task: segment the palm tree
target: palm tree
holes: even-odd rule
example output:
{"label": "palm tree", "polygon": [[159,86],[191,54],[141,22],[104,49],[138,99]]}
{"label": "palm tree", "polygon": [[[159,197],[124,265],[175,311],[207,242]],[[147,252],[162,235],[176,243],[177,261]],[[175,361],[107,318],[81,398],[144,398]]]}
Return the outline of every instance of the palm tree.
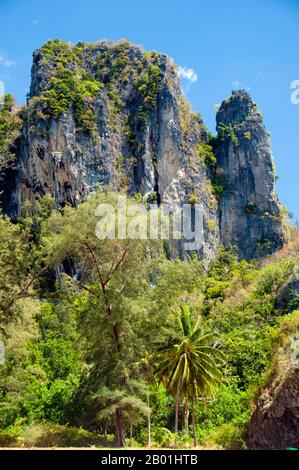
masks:
{"label": "palm tree", "polygon": [[175,432],[178,433],[179,423],[179,411],[180,401],[183,397],[186,402],[191,402],[192,406],[192,419],[194,442],[194,446],[197,446],[195,427],[195,403],[197,403],[199,396],[206,397],[211,396],[217,389],[223,380],[223,377],[218,364],[223,361],[224,357],[215,344],[215,335],[212,333],[204,334],[199,323],[199,316],[196,320],[190,308],[186,305],[180,308],[178,319],[178,332],[170,335],[168,338],[167,344],[160,347],[157,356],[157,372],[168,390],[175,394]]}

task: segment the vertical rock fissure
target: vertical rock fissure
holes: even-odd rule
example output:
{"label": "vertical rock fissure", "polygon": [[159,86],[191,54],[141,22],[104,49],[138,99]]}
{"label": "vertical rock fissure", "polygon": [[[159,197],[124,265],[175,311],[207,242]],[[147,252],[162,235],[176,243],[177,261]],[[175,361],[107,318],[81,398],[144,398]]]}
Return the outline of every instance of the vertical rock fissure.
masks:
{"label": "vertical rock fissure", "polygon": [[153,137],[153,133],[151,130],[150,139],[150,144],[151,150],[152,162],[154,174],[154,191],[156,195],[156,201],[158,206],[162,205],[161,204],[161,197],[159,189],[159,180],[158,163],[156,145],[155,140]]}

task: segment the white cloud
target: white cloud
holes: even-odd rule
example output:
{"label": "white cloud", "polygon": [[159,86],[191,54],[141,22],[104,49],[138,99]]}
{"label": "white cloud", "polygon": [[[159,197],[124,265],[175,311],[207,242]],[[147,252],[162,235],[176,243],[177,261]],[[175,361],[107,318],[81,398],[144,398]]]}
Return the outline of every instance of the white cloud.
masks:
{"label": "white cloud", "polygon": [[0,65],[4,66],[5,67],[11,67],[17,64],[15,63],[17,62],[7,59],[6,57],[0,56]]}
{"label": "white cloud", "polygon": [[194,83],[198,80],[198,77],[195,71],[191,68],[179,66],[178,70],[178,74],[180,78],[184,78],[188,80],[189,82]]}

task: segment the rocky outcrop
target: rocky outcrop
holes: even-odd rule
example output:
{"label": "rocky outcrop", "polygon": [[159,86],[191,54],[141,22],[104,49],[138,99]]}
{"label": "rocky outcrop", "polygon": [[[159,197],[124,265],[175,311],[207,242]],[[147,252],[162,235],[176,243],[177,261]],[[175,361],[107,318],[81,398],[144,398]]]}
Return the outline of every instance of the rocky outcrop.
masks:
{"label": "rocky outcrop", "polygon": [[[24,124],[15,163],[6,170],[1,203],[3,211],[16,218],[25,200],[34,201],[36,194],[51,194],[58,208],[67,203],[76,205],[99,184],[115,190],[125,190],[131,194],[141,193],[144,200],[179,204],[190,202],[199,204],[203,217],[203,243],[198,255],[207,263],[215,256],[219,242],[236,245],[242,258],[251,258],[273,251],[284,243],[279,204],[274,192],[274,175],[268,138],[261,117],[247,93],[239,91],[222,104],[217,115],[218,139],[214,146],[218,163],[215,169],[215,157],[207,131],[199,115],[192,112],[181,92],[175,65],[167,56],[153,52],[145,52],[127,41],[70,44],[51,40],[33,54],[32,76],[29,100],[23,114]],[[182,246],[176,244],[177,255],[184,255]]]}
{"label": "rocky outcrop", "polygon": [[[208,168],[195,150],[198,143],[207,141],[207,133],[199,115],[192,113],[181,92],[174,64],[167,56],[155,53],[145,53],[141,48],[124,41],[114,44],[105,42],[72,46],[62,43],[50,42],[34,53],[31,90],[28,105],[28,118],[25,124],[17,163],[16,182],[12,190],[7,212],[17,216],[24,201],[28,199],[33,201],[36,194],[52,194],[58,207],[66,203],[76,204],[99,183],[117,190],[127,190],[130,194],[139,193],[153,202],[182,204],[188,202],[191,195],[201,206],[203,214],[204,238],[200,256],[207,261],[214,257],[218,240],[217,205],[209,184]],[[56,101],[64,103],[64,110],[55,109]],[[77,91],[73,92],[67,88],[78,87]]]}
{"label": "rocky outcrop", "polygon": [[271,449],[276,449],[299,448],[299,312],[293,314],[286,320],[281,332],[280,341],[273,362],[270,377],[259,398],[256,407],[249,425],[247,444],[252,448]]}
{"label": "rocky outcrop", "polygon": [[285,237],[283,228],[280,204],[275,193],[274,182],[275,174],[268,134],[264,126],[262,116],[246,91],[235,91],[230,98],[222,103],[217,114],[218,145],[215,151],[217,158],[217,170],[216,177],[217,183],[221,190],[219,210],[220,239],[225,246],[231,244],[238,247],[241,258],[249,259],[259,257],[274,251],[283,245]]}

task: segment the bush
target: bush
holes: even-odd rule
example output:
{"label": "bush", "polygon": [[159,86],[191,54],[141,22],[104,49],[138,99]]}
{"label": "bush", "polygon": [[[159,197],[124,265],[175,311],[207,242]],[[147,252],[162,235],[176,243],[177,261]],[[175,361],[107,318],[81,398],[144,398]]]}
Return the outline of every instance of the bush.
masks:
{"label": "bush", "polygon": [[206,166],[209,166],[214,167],[217,161],[217,159],[213,152],[213,147],[210,145],[206,144],[202,142],[198,142],[196,146],[196,151],[201,161],[203,161]]}
{"label": "bush", "polygon": [[0,447],[18,447],[19,445],[19,430],[20,429],[12,427],[11,427],[1,430],[0,431]]}
{"label": "bush", "polygon": [[[151,431],[151,443],[152,447],[161,448],[159,447],[164,447],[168,448],[173,447],[176,440],[176,435],[166,428],[161,426],[157,426],[153,425]],[[141,428],[138,439],[142,446],[147,446],[147,432],[148,434],[147,428]]]}
{"label": "bush", "polygon": [[42,104],[42,109],[44,114],[49,117],[53,116],[58,117],[63,113],[67,111],[71,103],[73,103],[78,126],[82,131],[91,132],[95,125],[95,116],[93,108],[94,99],[100,88],[100,84],[94,80],[86,79],[78,72],[71,71],[65,68],[59,68],[50,79],[48,89],[43,92],[39,98],[38,103]]}
{"label": "bush", "polygon": [[188,203],[192,205],[196,204],[198,201],[198,196],[197,196],[194,194],[190,194],[188,197]]}
{"label": "bush", "polygon": [[243,431],[232,423],[225,423],[218,428],[212,433],[203,439],[202,444],[206,447],[219,448],[229,450],[227,449],[233,450],[246,449],[246,444],[243,438]]}
{"label": "bush", "polygon": [[105,440],[99,435],[81,428],[77,428],[47,423],[41,424],[33,424],[21,428],[18,426],[11,427],[0,431],[0,446],[5,447],[44,447],[87,447],[96,445],[101,446],[105,445]]}
{"label": "bush", "polygon": [[219,125],[219,139],[223,141],[230,140],[235,148],[239,146],[239,142],[238,138],[236,134],[236,129],[233,124],[225,125],[221,122]]}
{"label": "bush", "polygon": [[288,277],[292,272],[294,266],[293,262],[287,261],[283,261],[279,263],[270,264],[260,271],[260,275],[257,281],[255,290],[253,296],[262,296],[265,294],[275,294],[280,286],[281,287]]}
{"label": "bush", "polygon": [[212,179],[212,192],[215,197],[219,200],[227,186],[226,178],[221,175],[219,177],[219,175],[213,178]]}
{"label": "bush", "polygon": [[263,374],[271,358],[273,340],[277,330],[269,327],[258,330],[251,328],[236,329],[225,335],[224,340],[223,351],[227,354],[228,360],[228,365],[232,374],[238,378],[238,385],[243,391],[252,383],[258,384],[262,379]]}

